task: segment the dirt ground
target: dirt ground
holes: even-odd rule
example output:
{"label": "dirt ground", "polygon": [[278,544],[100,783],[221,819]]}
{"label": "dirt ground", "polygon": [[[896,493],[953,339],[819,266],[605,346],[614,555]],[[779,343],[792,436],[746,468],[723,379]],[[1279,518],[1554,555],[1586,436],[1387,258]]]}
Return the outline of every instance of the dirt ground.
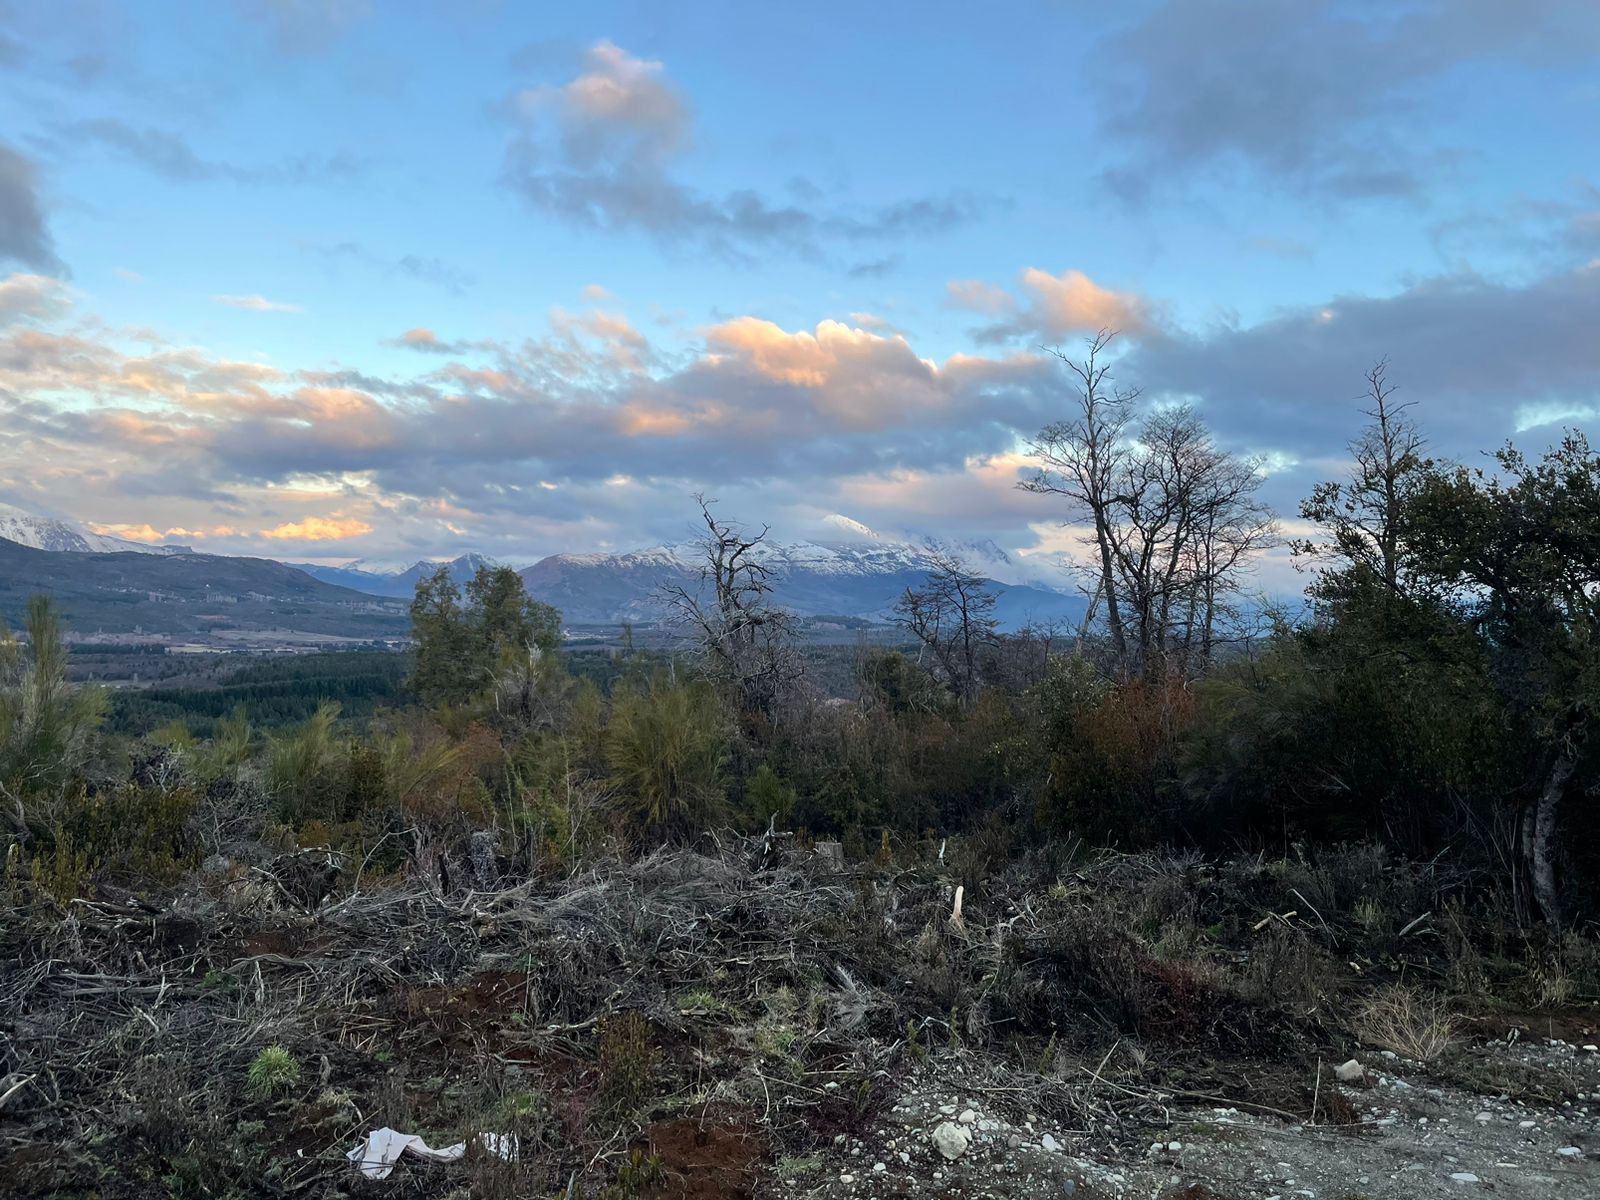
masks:
{"label": "dirt ground", "polygon": [[[1029,1112],[1027,1095],[970,1095],[944,1086],[934,1070],[907,1081],[907,1088],[877,1127],[861,1137],[843,1137],[823,1155],[777,1164],[774,1194],[790,1197],[1104,1197],[1160,1197],[1172,1200],[1428,1199],[1484,1192],[1506,1197],[1572,1198],[1600,1196],[1600,1056],[1593,1042],[1576,1043],[1524,1034],[1513,1026],[1512,1038],[1461,1045],[1433,1064],[1408,1062],[1378,1051],[1364,1056],[1365,1078],[1342,1085],[1326,1070],[1319,1101],[1345,1112],[1330,1095],[1348,1100],[1350,1124],[1311,1124],[1244,1110],[1248,1097],[1235,1104],[1173,1106],[1168,1123],[1147,1128],[1148,1140],[1129,1145],[1087,1139]],[[952,1160],[939,1150],[934,1133],[948,1122],[966,1147]],[[1584,1034],[1584,1023],[1567,1019],[1564,1030]]]}

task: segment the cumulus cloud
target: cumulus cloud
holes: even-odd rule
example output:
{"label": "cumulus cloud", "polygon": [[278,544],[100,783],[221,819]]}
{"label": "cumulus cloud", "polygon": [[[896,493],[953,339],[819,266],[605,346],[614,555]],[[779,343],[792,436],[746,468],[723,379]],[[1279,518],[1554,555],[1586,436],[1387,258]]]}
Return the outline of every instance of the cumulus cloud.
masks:
{"label": "cumulus cloud", "polygon": [[211,303],[253,312],[274,313],[298,313],[304,311],[299,304],[270,300],[258,294],[233,295],[227,294],[219,294],[210,296]]}
{"label": "cumulus cloud", "polygon": [[1096,50],[1102,132],[1129,155],[1107,173],[1107,181],[1125,196],[1138,199],[1167,181],[1241,169],[1260,179],[1332,198],[1415,196],[1451,149],[1431,144],[1414,132],[1411,121],[1433,102],[1429,89],[1455,68],[1473,62],[1537,67],[1582,61],[1600,51],[1600,9],[1589,0],[1419,0],[1378,10],[1360,0],[1163,0]]}
{"label": "cumulus cloud", "polygon": [[1053,341],[1073,335],[1111,329],[1136,339],[1155,332],[1149,304],[1135,293],[1114,291],[1097,283],[1080,271],[1068,270],[1058,275],[1031,266],[1018,275],[1021,297],[995,285],[975,280],[950,281],[946,288],[947,302],[953,307],[981,314],[993,319],[974,333],[981,342],[1000,342],[1022,337]]}
{"label": "cumulus cloud", "polygon": [[371,532],[372,526],[360,519],[312,516],[293,523],[285,523],[273,528],[262,530],[260,535],[272,541],[311,541],[315,542],[348,540]]}
{"label": "cumulus cloud", "polygon": [[[388,376],[348,367],[301,369],[230,360],[194,348],[139,341],[86,317],[60,316],[59,285],[24,275],[0,284],[31,316],[0,328],[0,489],[85,515],[118,513],[131,529],[206,531],[209,548],[259,550],[296,541],[358,543],[363,552],[445,553],[471,546],[517,558],[538,550],[624,548],[656,536],[677,536],[686,496],[706,486],[760,520],[842,511],[888,528],[935,524],[943,532],[1012,531],[1009,548],[1042,547],[1037,531],[1059,516],[1049,505],[1014,490],[1023,442],[1059,412],[1065,382],[1053,358],[1030,350],[928,356],[907,337],[865,320],[825,320],[800,328],[749,315],[718,321],[687,346],[661,349],[617,311],[552,312],[544,334],[520,341],[447,342],[421,325],[397,339],[430,351]],[[1120,383],[1142,385],[1152,402],[1194,401],[1230,448],[1273,455],[1272,500],[1288,513],[1316,480],[1339,472],[1339,449],[1359,426],[1361,370],[1384,353],[1439,453],[1468,457],[1515,433],[1542,444],[1564,422],[1592,417],[1600,368],[1600,266],[1515,282],[1462,274],[1419,281],[1387,297],[1334,297],[1259,320],[1127,340],[1114,365]],[[1035,289],[1019,282],[1011,319],[1057,294],[1099,296],[1043,271]],[[1063,321],[1091,323],[1099,308],[1069,305]]]}
{"label": "cumulus cloud", "polygon": [[37,171],[33,163],[5,144],[0,142],[0,263],[8,260],[44,272],[58,272],[63,269],[47,227],[38,191]]}
{"label": "cumulus cloud", "polygon": [[603,40],[587,50],[580,73],[564,85],[532,87],[515,92],[504,106],[515,127],[503,168],[503,181],[535,208],[583,227],[609,231],[639,230],[665,243],[694,243],[737,258],[776,248],[817,256],[826,242],[866,242],[939,233],[978,218],[993,204],[978,197],[910,198],[863,212],[817,208],[811,201],[780,202],[749,188],[720,194],[706,193],[680,180],[682,161],[693,140],[693,113],[686,99],[671,82],[661,61],[639,59],[615,44]]}

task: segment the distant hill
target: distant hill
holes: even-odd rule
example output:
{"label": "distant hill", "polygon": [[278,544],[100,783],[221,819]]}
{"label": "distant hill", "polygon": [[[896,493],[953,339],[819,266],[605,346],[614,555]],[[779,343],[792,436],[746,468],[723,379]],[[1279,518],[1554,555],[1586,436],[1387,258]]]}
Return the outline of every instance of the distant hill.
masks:
{"label": "distant hill", "polygon": [[29,596],[42,591],[58,602],[68,627],[75,633],[146,631],[173,634],[197,634],[227,630],[290,629],[306,633],[363,638],[404,636],[409,626],[403,606],[319,581],[294,568],[272,560],[188,553],[163,556],[137,552],[91,553],[41,550],[0,538],[0,615],[13,629],[21,623]]}
{"label": "distant hill", "polygon": [[[17,597],[45,585],[82,615],[72,623],[79,629],[195,632],[208,628],[283,628],[363,637],[374,626],[390,633],[404,627],[404,603],[413,597],[417,582],[442,565],[432,560],[403,563],[355,560],[335,566],[197,554],[185,547],[152,547],[95,534],[82,526],[0,508],[0,538],[10,528],[25,545],[63,558],[52,564],[37,560],[0,581],[0,611],[15,619]],[[909,537],[887,537],[842,514],[823,518],[814,541],[765,542],[759,552],[771,572],[777,602],[799,616],[884,621],[905,589],[922,585],[932,564],[929,547]],[[666,585],[700,586],[699,547],[690,541],[615,554],[556,554],[520,571],[531,595],[558,608],[569,624],[653,623],[667,614],[660,595]],[[1005,630],[1036,622],[1078,623],[1086,609],[1084,599],[1055,587],[1056,574],[1033,559],[1014,558],[989,540],[949,545],[971,571],[989,580],[998,597],[996,615]],[[453,580],[464,586],[492,558],[470,552],[445,563]],[[120,565],[68,563],[72,559],[127,560]],[[184,568],[157,567],[182,559]]]}
{"label": "distant hill", "polygon": [[[341,566],[296,563],[291,565],[322,581],[375,596],[409,600],[414,596],[417,582],[434,573],[441,564],[431,560],[421,560],[404,569],[386,570],[368,566],[358,560]],[[450,577],[462,587],[475,576],[480,567],[495,564],[494,560],[478,553],[468,553],[448,562]]]}

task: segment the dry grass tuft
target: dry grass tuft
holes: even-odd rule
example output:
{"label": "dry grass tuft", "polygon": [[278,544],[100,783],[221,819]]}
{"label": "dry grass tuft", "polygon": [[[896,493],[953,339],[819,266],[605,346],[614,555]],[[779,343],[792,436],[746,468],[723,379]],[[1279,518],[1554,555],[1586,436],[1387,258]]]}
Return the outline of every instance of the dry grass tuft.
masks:
{"label": "dry grass tuft", "polygon": [[1363,1042],[1393,1051],[1405,1058],[1425,1062],[1435,1060],[1454,1042],[1458,1029],[1457,1017],[1451,1013],[1442,997],[1402,985],[1382,988],[1364,1001],[1355,1022],[1355,1031]]}

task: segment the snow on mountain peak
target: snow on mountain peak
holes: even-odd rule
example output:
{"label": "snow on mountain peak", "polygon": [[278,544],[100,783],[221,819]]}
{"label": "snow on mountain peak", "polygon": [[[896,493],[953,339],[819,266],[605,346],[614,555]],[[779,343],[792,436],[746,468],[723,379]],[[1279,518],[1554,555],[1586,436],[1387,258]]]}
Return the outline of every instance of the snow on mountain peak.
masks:
{"label": "snow on mountain peak", "polygon": [[820,523],[831,535],[841,535],[847,539],[858,542],[880,542],[884,540],[881,534],[861,522],[842,514],[834,513],[823,517]]}
{"label": "snow on mountain peak", "polygon": [[116,552],[132,552],[157,555],[170,555],[190,552],[189,547],[172,545],[155,545],[94,532],[78,522],[36,515],[12,505],[0,503],[0,537],[34,549],[56,552],[105,553]]}

